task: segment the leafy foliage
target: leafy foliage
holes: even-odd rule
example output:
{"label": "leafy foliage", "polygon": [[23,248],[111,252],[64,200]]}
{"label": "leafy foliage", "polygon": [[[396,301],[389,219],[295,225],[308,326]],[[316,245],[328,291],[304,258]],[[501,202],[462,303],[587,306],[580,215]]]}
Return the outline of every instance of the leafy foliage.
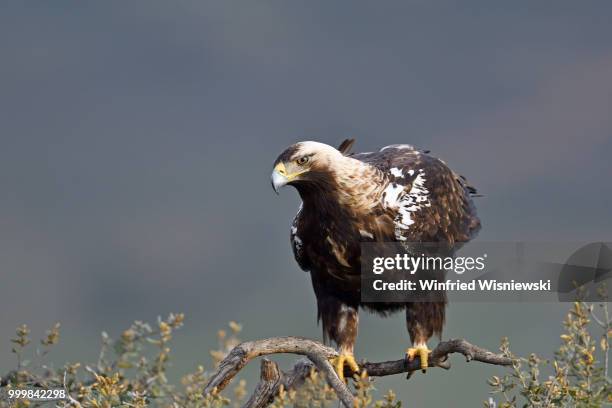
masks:
{"label": "leafy foliage", "polygon": [[[54,402],[58,407],[86,407],[99,408],[122,407],[215,408],[240,406],[247,397],[246,380],[240,380],[222,393],[201,395],[211,373],[200,365],[195,371],[184,376],[179,385],[170,384],[166,376],[171,354],[171,342],[175,332],[182,327],[185,317],[181,314],[171,314],[165,319],[159,318],[155,326],[136,321],[115,340],[103,331],[101,351],[95,364],[67,363],[55,370],[45,364],[45,358],[60,338],[60,324],[55,324],[33,349],[30,330],[24,325],[17,328],[12,350],[16,357],[16,367],[1,379],[3,390],[37,387],[44,388],[60,388],[66,390],[69,399]],[[512,354],[507,338],[502,341],[501,352],[515,361],[509,373],[501,377],[495,376],[488,380],[500,408],[531,407],[601,407],[612,403],[612,391],[607,358],[612,336],[612,328],[606,301],[601,304],[598,318],[593,305],[579,301],[574,303],[565,320],[560,346],[551,362],[533,354],[526,359]],[[294,406],[300,408],[338,406],[337,398],[321,374],[313,370],[299,389],[281,389],[272,404],[274,408]],[[373,396],[374,386],[372,380],[364,374],[354,376],[352,385],[357,407],[400,408],[401,404],[391,390],[381,400],[375,401]],[[238,323],[230,322],[227,329],[217,331],[218,347],[210,352],[211,360],[210,370],[216,369],[221,361],[240,341],[238,336],[243,328]],[[42,406],[43,403],[24,400],[9,400],[0,398],[0,408]],[[598,337],[591,333],[594,327],[602,328],[603,334]],[[603,357],[603,362],[597,361],[597,347]],[[484,407],[492,407],[494,403],[491,398]]]}
{"label": "leafy foliage", "polygon": [[[608,356],[612,334],[612,322],[609,316],[605,285],[598,291],[602,297],[602,303],[598,305],[603,317],[599,317],[595,311],[595,305],[577,301],[569,311],[563,323],[564,331],[560,336],[562,343],[551,360],[546,360],[534,354],[526,358],[520,358],[511,354],[508,339],[502,339],[501,352],[515,360],[510,373],[502,377],[494,376],[487,381],[493,389],[492,393],[502,398],[499,408],[530,407],[540,408],[553,407],[574,407],[589,408],[606,406],[612,403],[612,383],[608,375]],[[602,361],[596,360],[597,348],[602,356]],[[596,330],[601,332],[598,337],[591,332]],[[491,402],[485,402],[485,407],[492,407]]]}
{"label": "leafy foliage", "polygon": [[[58,343],[60,335],[58,323],[48,331],[34,352],[34,360],[24,360],[31,347],[30,329],[24,325],[17,328],[12,350],[17,358],[17,367],[1,379],[4,390],[36,387],[65,389],[70,399],[56,402],[59,407],[124,408],[159,407],[212,408],[239,407],[247,397],[246,380],[239,380],[234,387],[221,393],[203,396],[202,392],[211,373],[202,366],[182,378],[180,386],[171,385],[166,376],[171,353],[170,344],[175,331],[182,327],[184,319],[183,314],[171,314],[165,319],[159,319],[154,326],[139,321],[135,322],[116,339],[111,339],[107,333],[102,332],[102,345],[97,362],[91,365],[84,365],[80,363],[67,363],[59,369],[52,369],[44,364],[44,360],[53,345]],[[312,371],[302,387],[296,390],[281,390],[272,406],[321,407],[338,404],[334,392],[319,373]],[[218,347],[210,352],[212,369],[216,369],[221,361],[231,349],[240,343],[238,336],[242,329],[241,324],[230,322],[227,330],[217,331]],[[373,403],[371,394],[373,387],[367,376],[355,377],[355,388],[359,407],[396,408],[400,407],[393,393],[389,393],[383,401]],[[22,399],[11,401],[0,399],[0,408],[41,406],[46,403],[33,402]]]}

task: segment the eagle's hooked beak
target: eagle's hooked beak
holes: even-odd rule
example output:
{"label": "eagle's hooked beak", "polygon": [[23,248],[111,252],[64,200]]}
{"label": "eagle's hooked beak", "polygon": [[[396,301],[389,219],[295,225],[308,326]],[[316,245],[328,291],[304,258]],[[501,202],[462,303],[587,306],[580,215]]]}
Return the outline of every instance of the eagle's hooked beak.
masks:
{"label": "eagle's hooked beak", "polygon": [[272,173],[271,178],[271,183],[274,190],[278,195],[279,189],[285,185],[289,182],[289,178],[287,177],[287,173],[284,164],[281,162],[276,165]]}

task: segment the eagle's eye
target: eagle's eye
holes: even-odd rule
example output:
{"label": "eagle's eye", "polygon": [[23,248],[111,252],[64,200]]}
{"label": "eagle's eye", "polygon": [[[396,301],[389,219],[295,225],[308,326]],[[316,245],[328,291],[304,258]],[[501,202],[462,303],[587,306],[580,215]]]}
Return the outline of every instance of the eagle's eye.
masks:
{"label": "eagle's eye", "polygon": [[299,165],[303,165],[309,162],[309,156],[302,156],[296,160],[296,163]]}

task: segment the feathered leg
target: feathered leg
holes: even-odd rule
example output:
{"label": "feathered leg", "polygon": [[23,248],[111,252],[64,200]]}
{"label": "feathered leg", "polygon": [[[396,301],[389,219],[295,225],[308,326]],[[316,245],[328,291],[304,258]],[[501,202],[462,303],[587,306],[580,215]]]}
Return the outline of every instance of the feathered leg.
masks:
{"label": "feathered leg", "polygon": [[333,362],[336,371],[340,379],[344,380],[344,367],[346,363],[353,372],[359,372],[359,367],[354,357],[354,346],[357,335],[359,318],[357,306],[350,306],[333,297],[324,295],[317,297],[319,319],[322,321],[324,340],[330,339],[336,343],[338,347],[339,355]]}
{"label": "feathered leg", "polygon": [[406,350],[406,356],[409,360],[413,360],[418,356],[420,360],[420,365],[423,372],[425,372],[428,365],[428,356],[430,352],[427,346],[427,342],[434,334],[441,336],[445,318],[445,302],[417,302],[406,304],[406,315],[407,327],[412,344],[412,346]]}

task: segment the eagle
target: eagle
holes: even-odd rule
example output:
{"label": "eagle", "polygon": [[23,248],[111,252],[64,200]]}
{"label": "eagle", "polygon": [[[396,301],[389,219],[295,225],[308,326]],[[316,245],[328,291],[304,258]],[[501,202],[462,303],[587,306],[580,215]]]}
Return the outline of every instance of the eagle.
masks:
{"label": "eagle", "polygon": [[284,150],[274,162],[271,178],[272,186],[276,193],[285,185],[293,186],[298,192],[302,202],[290,229],[290,240],[294,256],[300,268],[309,273],[316,298],[317,308],[317,321],[322,323],[324,342],[333,341],[338,347],[339,355],[334,362],[334,368],[343,380],[345,365],[353,372],[360,372],[354,356],[354,347],[357,335],[360,308],[386,316],[394,312],[405,311],[407,329],[412,345],[405,351],[405,358],[412,360],[419,358],[422,371],[427,369],[429,352],[427,341],[434,335],[441,336],[445,319],[446,295],[431,302],[363,302],[361,298],[361,244],[365,242],[384,243],[440,243],[451,249],[472,239],[481,227],[472,198],[478,193],[464,178],[453,171],[441,160],[408,144],[399,144],[382,147],[379,151],[354,154],[350,153],[355,140],[347,139],[337,148],[323,143],[308,141],[296,143]]}

